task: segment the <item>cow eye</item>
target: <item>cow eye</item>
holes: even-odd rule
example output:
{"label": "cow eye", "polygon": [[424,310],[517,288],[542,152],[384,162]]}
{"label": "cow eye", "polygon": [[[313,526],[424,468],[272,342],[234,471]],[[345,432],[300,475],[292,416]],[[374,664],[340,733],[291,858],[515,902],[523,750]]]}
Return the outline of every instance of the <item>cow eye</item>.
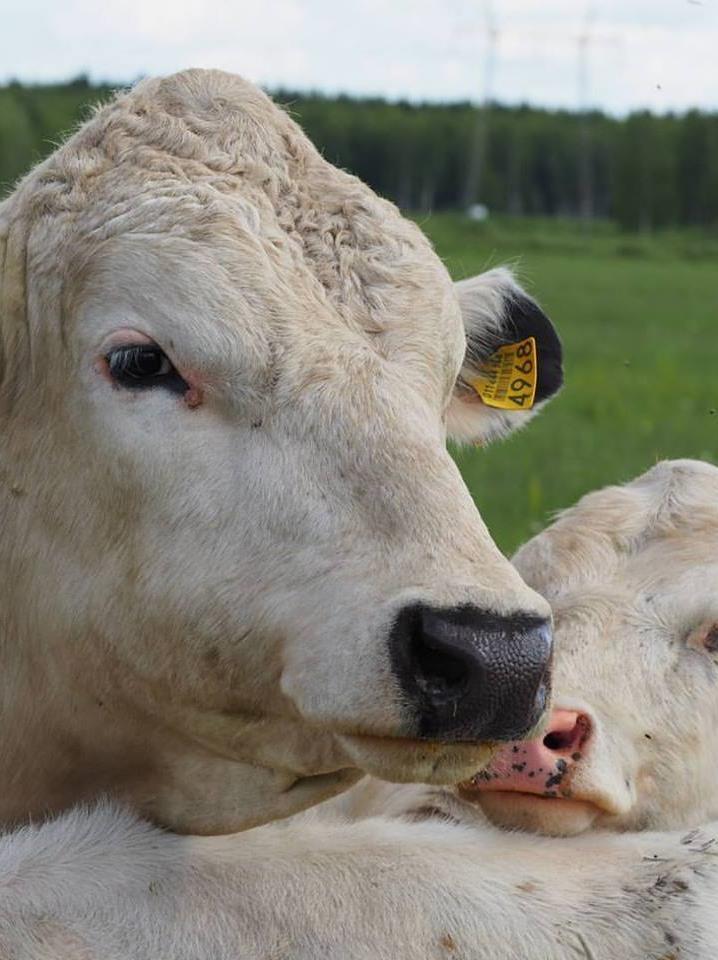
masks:
{"label": "cow eye", "polygon": [[718,654],[718,623],[704,622],[692,631],[687,638],[687,643],[690,648],[713,655]]}
{"label": "cow eye", "polygon": [[718,654],[718,625],[713,625],[708,631],[705,637],[704,644],[706,651],[712,654]]}
{"label": "cow eye", "polygon": [[144,389],[161,387],[179,393],[186,393],[188,386],[159,346],[152,344],[133,344],[113,348],[105,356],[112,379],[121,386],[132,389]]}

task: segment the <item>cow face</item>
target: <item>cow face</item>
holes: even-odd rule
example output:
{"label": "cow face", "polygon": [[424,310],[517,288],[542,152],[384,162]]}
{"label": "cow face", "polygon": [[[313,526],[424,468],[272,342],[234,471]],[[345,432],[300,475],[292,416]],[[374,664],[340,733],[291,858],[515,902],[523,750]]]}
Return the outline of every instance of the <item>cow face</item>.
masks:
{"label": "cow face", "polygon": [[497,824],[568,835],[593,826],[615,829],[680,829],[718,816],[718,598],[718,469],[702,462],[679,461],[660,464],[634,482],[591,494],[520,550],[515,560],[522,575],[552,603],[556,623],[555,710],[544,734],[537,740],[507,745],[487,769],[460,790],[463,796],[478,802]]}
{"label": "cow face", "polygon": [[[540,720],[547,697],[550,647],[548,604],[523,583],[492,542],[445,447],[447,419],[463,438],[485,439],[527,420],[528,413],[490,409],[469,386],[484,358],[504,342],[533,336],[539,352],[538,407],[560,384],[560,345],[547,319],[503,270],[455,286],[420,231],[358,181],[325,163],[286,115],[253,87],[230,75],[193,71],[162,81],[147,81],[105,108],[27,179],[4,206],[3,343],[3,520],[14,593],[3,601],[21,639],[31,628],[42,641],[44,665],[35,683],[53,687],[52,725],[61,730],[60,705],[83,687],[77,766],[88,765],[84,741],[90,729],[107,734],[103,778],[86,772],[83,781],[108,780],[151,815],[177,829],[226,831],[292,812],[347,786],[359,767],[393,779],[451,781],[485,760],[484,741],[520,737]],[[130,776],[118,775],[119,757],[132,757]]]}

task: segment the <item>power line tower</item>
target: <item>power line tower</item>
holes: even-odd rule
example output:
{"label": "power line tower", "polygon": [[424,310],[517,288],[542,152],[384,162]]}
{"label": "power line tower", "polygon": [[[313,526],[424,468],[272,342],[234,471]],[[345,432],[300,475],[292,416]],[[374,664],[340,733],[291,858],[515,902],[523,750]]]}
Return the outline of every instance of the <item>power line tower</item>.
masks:
{"label": "power line tower", "polygon": [[590,58],[590,45],[592,41],[592,30],[595,14],[592,2],[587,0],[583,24],[578,37],[578,52],[577,65],[579,124],[579,214],[585,228],[587,229],[595,213],[593,165],[591,153],[590,108],[589,103],[590,91],[589,80]]}
{"label": "power line tower", "polygon": [[499,33],[492,0],[484,0],[484,28],[486,39],[486,47],[483,74],[483,89],[476,108],[474,124],[467,162],[467,167],[463,200],[464,210],[479,201],[490,132],[490,118]]}

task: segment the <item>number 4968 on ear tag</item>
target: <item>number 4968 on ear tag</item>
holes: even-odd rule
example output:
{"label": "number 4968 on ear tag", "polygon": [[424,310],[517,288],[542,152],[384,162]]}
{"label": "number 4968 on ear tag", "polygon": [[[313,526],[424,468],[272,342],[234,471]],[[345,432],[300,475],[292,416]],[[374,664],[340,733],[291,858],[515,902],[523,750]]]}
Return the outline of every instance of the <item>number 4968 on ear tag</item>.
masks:
{"label": "number 4968 on ear tag", "polygon": [[509,410],[529,410],[534,404],[537,381],[537,366],[538,362],[535,338],[530,337],[522,341],[500,347],[482,364],[475,378],[468,381],[486,405],[497,408]]}

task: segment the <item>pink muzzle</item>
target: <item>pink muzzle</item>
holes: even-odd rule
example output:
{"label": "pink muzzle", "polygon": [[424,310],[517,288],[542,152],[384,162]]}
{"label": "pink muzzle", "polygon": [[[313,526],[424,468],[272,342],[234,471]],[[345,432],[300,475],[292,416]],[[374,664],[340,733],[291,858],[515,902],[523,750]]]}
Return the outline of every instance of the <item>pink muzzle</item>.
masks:
{"label": "pink muzzle", "polygon": [[504,745],[494,757],[490,765],[461,786],[468,791],[506,791],[550,797],[571,797],[571,774],[582,759],[591,737],[591,721],[587,715],[573,711],[558,709],[553,711],[547,729],[541,737],[533,740],[512,742]]}

